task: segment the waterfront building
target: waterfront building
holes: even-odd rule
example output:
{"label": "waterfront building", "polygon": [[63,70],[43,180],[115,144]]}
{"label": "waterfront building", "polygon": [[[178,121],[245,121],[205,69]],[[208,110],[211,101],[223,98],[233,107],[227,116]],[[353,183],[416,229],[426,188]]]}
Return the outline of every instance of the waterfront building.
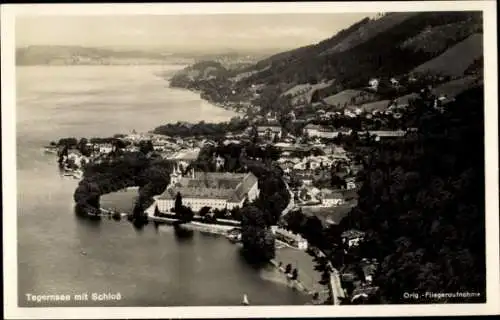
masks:
{"label": "waterfront building", "polygon": [[214,172],[198,172],[192,171],[190,176],[179,177],[179,173],[174,169],[171,179],[174,179],[175,172],[175,182],[170,185],[165,192],[156,199],[158,207],[161,212],[168,212],[175,207],[175,201],[177,193],[181,193],[183,205],[189,207],[195,212],[206,206],[212,209],[217,209],[221,210],[226,209],[230,210],[236,207],[242,207],[245,200],[252,201],[258,197],[259,193],[257,177],[251,173],[241,174]]}
{"label": "waterfront building", "polygon": [[308,241],[301,236],[301,235],[293,233],[289,231],[276,226],[271,226],[271,230],[277,239],[287,243],[299,249],[300,250],[307,250],[308,246]]}

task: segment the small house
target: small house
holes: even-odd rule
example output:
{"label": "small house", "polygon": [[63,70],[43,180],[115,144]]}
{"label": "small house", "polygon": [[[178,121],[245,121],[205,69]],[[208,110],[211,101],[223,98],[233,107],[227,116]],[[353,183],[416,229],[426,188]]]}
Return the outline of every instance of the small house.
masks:
{"label": "small house", "polygon": [[361,231],[353,229],[351,229],[346,231],[341,234],[341,238],[345,244],[346,242],[349,247],[354,247],[359,245],[359,242],[363,240],[365,236],[365,233]]}
{"label": "small house", "polygon": [[281,138],[282,134],[282,130],[281,126],[275,125],[262,125],[257,127],[257,132],[258,136],[263,137],[271,138],[272,139],[276,136],[278,136],[278,138]]}
{"label": "small house", "polygon": [[344,199],[343,195],[339,192],[337,192],[329,190],[323,190],[321,196],[322,202],[322,206],[329,207],[336,206],[340,205],[344,203]]}
{"label": "small house", "polygon": [[373,78],[369,80],[369,87],[374,90],[377,90],[379,85],[379,79]]}
{"label": "small house", "polygon": [[271,229],[273,233],[277,239],[287,243],[299,249],[300,250],[307,250],[308,246],[308,241],[298,234],[293,233],[289,231],[276,226],[272,226]]}

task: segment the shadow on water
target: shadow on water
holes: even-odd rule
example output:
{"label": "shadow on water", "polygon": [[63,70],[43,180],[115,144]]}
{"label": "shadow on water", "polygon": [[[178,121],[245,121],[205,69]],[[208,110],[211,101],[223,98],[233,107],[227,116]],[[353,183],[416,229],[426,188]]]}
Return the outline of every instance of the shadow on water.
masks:
{"label": "shadow on water", "polygon": [[61,163],[58,163],[58,172],[61,177],[63,177],[65,172],[64,167],[65,166]]}
{"label": "shadow on water", "polygon": [[144,231],[144,227],[148,224],[147,220],[143,219],[134,219],[131,221],[134,228],[137,232],[142,232]]}
{"label": "shadow on water", "polygon": [[153,225],[156,233],[158,233],[159,229],[159,227],[160,223],[159,223],[155,221],[154,220],[154,224]]}
{"label": "shadow on water", "polygon": [[269,267],[269,262],[257,259],[255,255],[253,255],[247,251],[242,247],[237,251],[239,252],[238,256],[240,260],[241,261],[253,269],[258,271],[263,269]]}
{"label": "shadow on water", "polygon": [[174,234],[177,241],[178,239],[178,242],[183,242],[192,241],[193,239],[194,232],[192,230],[188,230],[184,228],[183,228],[181,224],[175,223],[173,226],[174,230]]}
{"label": "shadow on water", "polygon": [[101,216],[97,215],[90,215],[88,214],[86,209],[78,205],[74,205],[74,211],[76,219],[82,223],[83,223],[90,226],[100,226],[101,218]]}

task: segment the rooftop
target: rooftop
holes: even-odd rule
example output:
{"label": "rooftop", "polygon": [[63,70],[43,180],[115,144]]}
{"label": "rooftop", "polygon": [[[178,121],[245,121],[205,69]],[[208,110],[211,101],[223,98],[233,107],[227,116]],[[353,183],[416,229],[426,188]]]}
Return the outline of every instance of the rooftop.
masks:
{"label": "rooftop", "polygon": [[280,125],[260,125],[257,127],[257,131],[264,131],[268,130],[275,131],[277,132],[282,130]]}
{"label": "rooftop", "polygon": [[356,297],[357,298],[362,296],[367,297],[374,294],[378,291],[379,287],[367,286],[362,286],[353,290],[352,297],[353,301]]}
{"label": "rooftop", "polygon": [[329,190],[326,189],[322,190],[322,198],[325,199],[343,199],[344,197],[344,195],[340,192]]}
{"label": "rooftop", "polygon": [[382,130],[378,131],[370,131],[368,132],[372,135],[376,135],[380,137],[398,137],[403,136],[407,133],[403,130]]}
{"label": "rooftop", "polygon": [[351,230],[344,231],[341,236],[342,237],[348,238],[351,239],[361,237],[362,237],[366,234],[364,232],[354,229],[349,229]]}
{"label": "rooftop", "polygon": [[214,172],[195,172],[194,178],[189,177],[185,177],[180,180],[178,184],[173,187],[166,190],[163,194],[159,196],[159,199],[167,199],[171,200],[175,198],[178,192],[185,198],[213,199],[226,200],[230,202],[239,202],[243,200],[248,192],[258,181],[257,177],[251,173],[243,174],[238,174]]}

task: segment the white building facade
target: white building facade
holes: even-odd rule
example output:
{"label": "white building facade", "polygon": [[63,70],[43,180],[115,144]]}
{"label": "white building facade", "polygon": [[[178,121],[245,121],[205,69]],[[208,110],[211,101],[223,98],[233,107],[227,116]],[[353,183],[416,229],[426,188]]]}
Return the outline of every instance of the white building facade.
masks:
{"label": "white building facade", "polygon": [[[182,177],[182,173],[179,173],[174,167],[174,171],[171,176],[171,183],[165,192],[156,199],[156,203],[160,212],[169,212],[175,207],[176,193],[180,193],[182,200],[182,205],[189,207],[195,212],[204,207],[208,207],[221,210],[226,209],[230,210],[236,207],[242,207],[245,200],[252,201],[256,199],[259,195],[258,180],[252,173],[242,174],[218,173],[209,173],[208,175],[192,172],[186,176]],[[225,183],[225,187],[220,186],[224,184],[216,181],[222,179]]]}

